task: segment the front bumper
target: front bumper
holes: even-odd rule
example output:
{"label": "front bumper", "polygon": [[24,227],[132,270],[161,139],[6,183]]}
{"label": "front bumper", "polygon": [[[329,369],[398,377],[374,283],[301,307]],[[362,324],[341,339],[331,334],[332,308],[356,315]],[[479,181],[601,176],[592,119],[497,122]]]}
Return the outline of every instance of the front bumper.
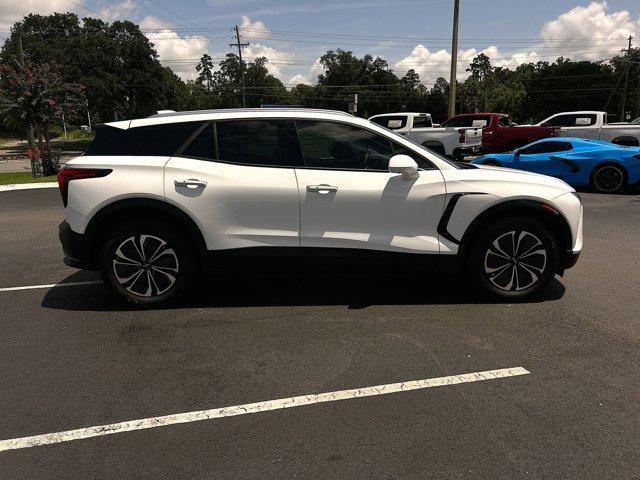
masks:
{"label": "front bumper", "polygon": [[571,268],[576,265],[580,255],[580,251],[570,251],[565,254],[563,261],[563,263],[561,266],[562,271]]}
{"label": "front bumper", "polygon": [[93,257],[90,242],[86,235],[81,234],[74,232],[65,220],[59,226],[59,237],[65,255],[64,259],[64,263],[69,266],[80,269],[89,270],[98,270],[94,257]]}

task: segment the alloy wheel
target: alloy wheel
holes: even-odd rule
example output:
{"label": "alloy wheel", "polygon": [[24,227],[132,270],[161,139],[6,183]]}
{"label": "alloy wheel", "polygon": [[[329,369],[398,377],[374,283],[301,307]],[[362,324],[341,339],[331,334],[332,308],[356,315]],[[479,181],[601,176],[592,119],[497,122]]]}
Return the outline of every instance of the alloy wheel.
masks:
{"label": "alloy wheel", "polygon": [[622,187],[624,180],[624,176],[620,169],[614,166],[604,166],[597,171],[594,178],[594,183],[597,189],[603,192],[614,192]]}
{"label": "alloy wheel", "polygon": [[179,277],[179,261],[174,249],[165,241],[157,236],[141,234],[128,237],[120,244],[113,254],[112,265],[115,277],[120,286],[134,295],[147,298],[162,295],[173,287]]}
{"label": "alloy wheel", "polygon": [[547,251],[541,240],[531,232],[512,230],[497,237],[486,250],[484,262],[484,272],[490,282],[499,289],[505,291],[520,291],[532,287],[542,276],[547,264]]}

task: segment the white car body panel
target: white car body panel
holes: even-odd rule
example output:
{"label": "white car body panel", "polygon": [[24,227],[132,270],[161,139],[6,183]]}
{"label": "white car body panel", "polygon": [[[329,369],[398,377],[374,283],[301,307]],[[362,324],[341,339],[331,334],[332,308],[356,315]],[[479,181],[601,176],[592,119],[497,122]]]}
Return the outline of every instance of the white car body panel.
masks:
{"label": "white car body panel", "polygon": [[112,173],[105,177],[69,182],[68,205],[66,209],[67,220],[72,230],[78,233],[84,233],[87,225],[93,216],[105,206],[120,200],[128,198],[147,198],[161,200],[165,199],[163,184],[164,168],[170,157],[148,156],[116,157],[102,156],[81,156],[73,159],[66,163],[67,167],[80,168],[98,168],[113,169]]}
{"label": "white car body panel", "polygon": [[[443,210],[446,191],[440,170],[421,171],[418,179],[410,181],[403,180],[401,174],[382,172],[321,170],[316,169],[296,169],[300,190],[301,247],[354,248],[419,253],[439,253],[439,243],[436,229]],[[338,187],[336,192],[321,192],[309,191],[305,186],[324,185]]]}
{"label": "white car body panel", "polygon": [[[298,188],[294,169],[237,165],[219,162],[204,161],[181,157],[173,157],[166,165],[164,187],[167,201],[187,211],[201,228],[208,249],[215,250],[262,246],[281,246],[298,247],[300,220]],[[174,185],[181,180],[196,179],[206,182],[208,186],[195,188]]]}

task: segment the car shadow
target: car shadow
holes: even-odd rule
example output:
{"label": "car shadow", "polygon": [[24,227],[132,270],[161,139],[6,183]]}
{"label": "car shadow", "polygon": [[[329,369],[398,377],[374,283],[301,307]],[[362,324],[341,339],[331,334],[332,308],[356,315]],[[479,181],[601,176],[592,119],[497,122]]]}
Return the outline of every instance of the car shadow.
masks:
{"label": "car shadow", "polygon": [[[391,273],[377,274],[352,273],[330,274],[277,274],[258,273],[206,277],[201,286],[177,305],[169,308],[218,308],[296,306],[347,306],[350,310],[382,305],[437,305],[460,304],[509,304],[513,301],[491,299],[476,293],[466,285],[465,279],[453,277],[440,277],[436,280],[426,280],[423,276]],[[53,288],[46,293],[41,304],[44,308],[74,311],[130,311],[140,309],[126,303],[102,284],[91,284]],[[557,277],[542,293],[517,303],[535,303],[559,300],[564,294],[565,288]],[[86,278],[86,273],[78,272],[65,279],[63,283],[78,281]]]}

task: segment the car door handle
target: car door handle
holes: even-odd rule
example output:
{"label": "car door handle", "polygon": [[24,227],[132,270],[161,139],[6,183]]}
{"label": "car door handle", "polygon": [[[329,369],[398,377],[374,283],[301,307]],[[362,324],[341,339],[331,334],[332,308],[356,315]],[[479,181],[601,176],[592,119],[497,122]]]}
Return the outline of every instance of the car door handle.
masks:
{"label": "car door handle", "polygon": [[177,187],[198,188],[204,188],[207,186],[207,182],[196,179],[188,179],[184,180],[175,180],[173,184]]}
{"label": "car door handle", "polygon": [[324,184],[319,184],[321,185],[307,185],[307,188],[306,186],[308,192],[313,192],[323,194],[334,193],[338,191],[338,187]]}

